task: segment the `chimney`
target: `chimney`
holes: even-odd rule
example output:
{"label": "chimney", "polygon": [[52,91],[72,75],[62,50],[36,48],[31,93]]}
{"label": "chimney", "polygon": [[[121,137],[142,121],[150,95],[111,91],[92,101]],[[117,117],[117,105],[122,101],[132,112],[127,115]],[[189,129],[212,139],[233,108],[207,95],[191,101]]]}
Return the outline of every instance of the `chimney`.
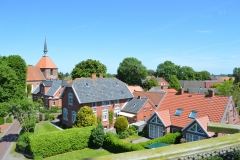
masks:
{"label": "chimney", "polygon": [[209,93],[209,97],[214,97],[215,94],[213,89],[209,89],[208,91]]}
{"label": "chimney", "polygon": [[184,94],[184,88],[182,86],[179,90],[179,94],[182,95]]}
{"label": "chimney", "polygon": [[96,78],[96,73],[92,73],[91,77],[92,79]]}
{"label": "chimney", "polygon": [[99,78],[103,78],[103,76],[100,72],[99,77]]}

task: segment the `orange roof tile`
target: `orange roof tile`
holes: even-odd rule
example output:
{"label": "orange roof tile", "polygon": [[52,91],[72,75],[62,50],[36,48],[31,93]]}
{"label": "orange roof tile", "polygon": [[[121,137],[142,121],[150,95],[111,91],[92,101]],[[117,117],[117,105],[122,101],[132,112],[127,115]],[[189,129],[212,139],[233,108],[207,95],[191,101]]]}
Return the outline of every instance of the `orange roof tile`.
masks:
{"label": "orange roof tile", "polygon": [[196,119],[201,126],[207,133],[209,137],[211,137],[216,133],[212,132],[207,132],[207,123],[210,122],[209,117],[207,116],[199,118]]}
{"label": "orange roof tile", "polygon": [[39,67],[31,66],[27,66],[27,81],[41,81],[46,80],[41,71]]}
{"label": "orange roof tile", "polygon": [[131,93],[133,93],[135,91],[143,91],[143,88],[139,86],[128,86],[130,85],[127,86]]}
{"label": "orange roof tile", "polygon": [[171,121],[170,117],[169,110],[166,110],[162,111],[158,111],[156,112],[164,124],[165,126],[166,127],[171,125]]}
{"label": "orange roof tile", "polygon": [[178,92],[174,89],[164,89],[166,88],[162,89],[166,92],[169,92],[176,93]]}
{"label": "orange roof tile", "polygon": [[[169,110],[171,120],[171,124],[175,126],[184,127],[194,119],[188,118],[191,111],[196,111],[198,112],[195,118],[199,118],[203,117],[208,116],[211,122],[220,122],[228,102],[229,98],[229,97],[220,96],[208,97],[204,96],[206,95],[198,94],[190,94],[186,93],[182,95],[180,95],[173,93],[166,93],[166,94],[162,102],[156,111],[160,111]],[[175,113],[178,108],[184,109],[183,110],[180,116],[174,116]]]}
{"label": "orange roof tile", "polygon": [[138,98],[137,97],[139,96],[143,98],[145,97],[149,98],[149,99],[154,105],[158,106],[163,97],[165,93],[155,92],[148,92],[137,91],[133,92],[134,97]]}
{"label": "orange roof tile", "polygon": [[36,65],[37,67],[42,68],[58,68],[52,61],[48,56],[43,56]]}

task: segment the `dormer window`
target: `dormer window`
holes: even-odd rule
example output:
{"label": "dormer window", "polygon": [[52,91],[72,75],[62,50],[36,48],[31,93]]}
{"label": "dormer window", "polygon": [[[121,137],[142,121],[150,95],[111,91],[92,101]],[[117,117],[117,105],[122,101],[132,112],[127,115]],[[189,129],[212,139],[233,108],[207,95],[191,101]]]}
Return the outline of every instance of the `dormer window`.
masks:
{"label": "dormer window", "polygon": [[180,116],[183,110],[179,108],[180,109],[177,109],[174,115],[175,116]]}
{"label": "dormer window", "polygon": [[191,111],[190,115],[189,113],[189,118],[194,118],[192,119],[196,118],[196,116],[198,112],[196,111]]}

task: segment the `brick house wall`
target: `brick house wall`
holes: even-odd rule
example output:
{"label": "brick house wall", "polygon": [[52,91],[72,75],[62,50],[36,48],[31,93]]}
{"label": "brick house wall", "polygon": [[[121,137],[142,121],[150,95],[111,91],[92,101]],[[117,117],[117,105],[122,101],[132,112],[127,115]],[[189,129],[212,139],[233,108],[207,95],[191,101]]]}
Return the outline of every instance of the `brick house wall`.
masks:
{"label": "brick house wall", "polygon": [[149,99],[146,103],[141,109],[138,113],[137,116],[137,121],[136,119],[137,123],[139,121],[146,121],[154,112],[156,108],[155,105],[150,102],[149,103]]}
{"label": "brick house wall", "polygon": [[[32,89],[31,92],[33,92],[38,86],[42,81],[29,81],[25,84],[31,84],[32,85]],[[27,89],[26,88],[26,90],[27,90]]]}
{"label": "brick house wall", "polygon": [[52,71],[52,76],[51,73],[51,69],[45,68],[41,68],[41,70],[43,74],[46,79],[58,79],[58,69],[57,68],[53,68]]}

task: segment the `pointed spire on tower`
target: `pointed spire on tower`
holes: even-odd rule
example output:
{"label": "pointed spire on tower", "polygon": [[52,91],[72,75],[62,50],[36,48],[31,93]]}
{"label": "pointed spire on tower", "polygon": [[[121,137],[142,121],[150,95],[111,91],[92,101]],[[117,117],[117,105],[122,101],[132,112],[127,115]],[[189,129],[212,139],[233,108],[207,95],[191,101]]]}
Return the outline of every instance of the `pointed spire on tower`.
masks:
{"label": "pointed spire on tower", "polygon": [[43,53],[44,51],[44,56],[48,56],[47,55],[48,50],[47,49],[46,36],[45,37],[44,48]]}

